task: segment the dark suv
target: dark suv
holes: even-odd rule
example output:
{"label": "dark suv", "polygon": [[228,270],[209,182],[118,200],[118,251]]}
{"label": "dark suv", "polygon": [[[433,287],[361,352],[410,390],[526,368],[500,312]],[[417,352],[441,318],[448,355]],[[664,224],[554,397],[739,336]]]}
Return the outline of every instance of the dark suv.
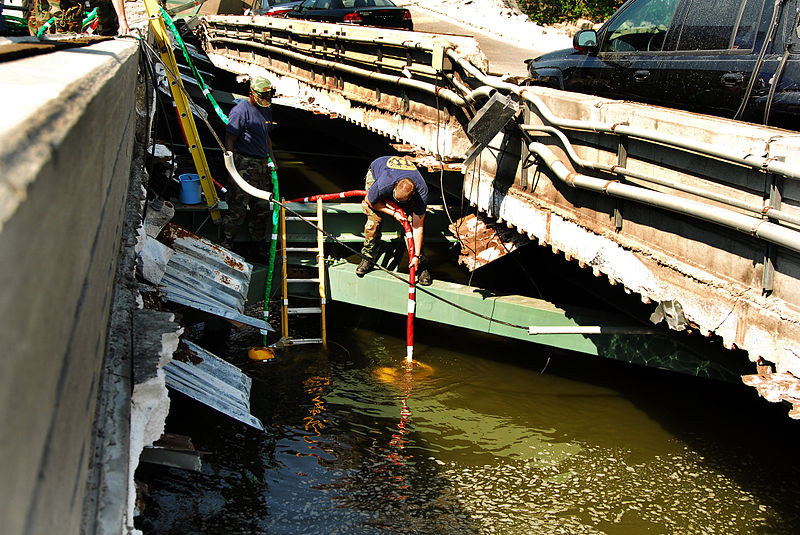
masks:
{"label": "dark suv", "polygon": [[800,29],[798,25],[799,0],[629,0],[598,30],[582,30],[575,34],[572,49],[557,51],[527,61],[532,83],[616,99],[631,100],[800,130]]}

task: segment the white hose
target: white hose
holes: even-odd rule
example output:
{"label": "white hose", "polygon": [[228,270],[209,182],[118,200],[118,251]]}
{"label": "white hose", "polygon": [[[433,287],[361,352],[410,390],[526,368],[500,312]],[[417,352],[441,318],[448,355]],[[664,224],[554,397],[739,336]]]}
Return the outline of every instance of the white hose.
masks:
{"label": "white hose", "polygon": [[243,179],[235,168],[233,153],[230,151],[225,151],[224,158],[226,168],[236,184],[246,193],[254,197],[260,198],[272,202],[273,200],[273,193],[256,188]]}

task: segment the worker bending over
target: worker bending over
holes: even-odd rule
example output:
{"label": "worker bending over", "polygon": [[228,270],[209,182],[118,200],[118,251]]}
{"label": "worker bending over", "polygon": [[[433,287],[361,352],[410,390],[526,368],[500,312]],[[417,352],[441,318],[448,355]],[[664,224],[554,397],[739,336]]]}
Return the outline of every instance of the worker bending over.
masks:
{"label": "worker bending over", "polygon": [[426,286],[433,282],[427,267],[427,263],[422,255],[423,235],[423,227],[429,194],[427,185],[414,164],[408,158],[396,156],[384,156],[376,159],[371,163],[365,177],[365,187],[367,194],[362,204],[362,208],[367,217],[364,233],[365,238],[362,253],[364,257],[356,269],[356,274],[361,278],[375,267],[376,252],[381,238],[382,213],[392,216],[392,210],[385,204],[389,201],[393,201],[407,214],[412,214],[412,232],[415,255],[410,261],[410,266],[416,266],[418,284]]}
{"label": "worker bending over", "polygon": [[[238,102],[231,110],[225,136],[225,149],[233,153],[235,166],[242,178],[254,187],[266,191],[272,191],[271,174],[268,163],[270,158],[277,169],[277,165],[269,134],[274,126],[272,116],[271,101],[274,91],[270,81],[263,77],[251,78],[249,99]],[[227,201],[228,207],[222,218],[222,246],[232,250],[235,234],[248,217],[248,203],[250,209],[248,228],[251,239],[257,244],[253,255],[259,260],[268,261],[267,235],[271,214],[269,201],[249,196],[231,180]]]}

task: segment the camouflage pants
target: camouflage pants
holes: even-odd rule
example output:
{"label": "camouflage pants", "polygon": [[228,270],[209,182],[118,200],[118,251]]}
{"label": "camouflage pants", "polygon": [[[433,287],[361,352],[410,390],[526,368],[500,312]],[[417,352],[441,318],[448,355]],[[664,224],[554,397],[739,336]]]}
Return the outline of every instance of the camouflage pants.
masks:
{"label": "camouflage pants", "polygon": [[[362,202],[362,211],[368,217],[364,229],[364,242],[361,253],[368,258],[375,259],[377,250],[379,246],[382,234],[381,230],[382,224],[382,214],[376,212],[367,204],[366,197]],[[370,168],[367,172],[365,179],[365,190],[368,190],[375,181]]]}
{"label": "camouflage pants", "polygon": [[[236,185],[232,184],[227,195],[228,210],[223,214],[222,221],[223,245],[229,247],[233,244],[233,239],[241,225],[247,220],[249,233],[253,241],[260,242],[266,242],[268,229],[271,228],[271,214],[270,203],[265,200],[249,196]],[[234,163],[237,170],[243,179],[256,188],[272,192],[271,181],[271,171],[267,165],[267,159],[254,158],[234,153]],[[250,209],[248,218],[248,204]]]}
{"label": "camouflage pants", "polygon": [[32,4],[28,21],[28,26],[30,34],[35,36],[38,32],[50,18],[56,18],[47,33],[80,33],[82,29],[81,27],[84,14],[84,4],[83,0],[32,0]]}
{"label": "camouflage pants", "polygon": [[[31,35],[36,35],[43,25],[51,18],[56,18],[46,33],[81,33],[84,16],[84,0],[32,0],[32,6],[28,22],[29,31]],[[91,32],[96,35],[111,36],[117,35],[119,27],[119,21],[111,0],[89,0],[89,10],[97,8],[97,27]]]}

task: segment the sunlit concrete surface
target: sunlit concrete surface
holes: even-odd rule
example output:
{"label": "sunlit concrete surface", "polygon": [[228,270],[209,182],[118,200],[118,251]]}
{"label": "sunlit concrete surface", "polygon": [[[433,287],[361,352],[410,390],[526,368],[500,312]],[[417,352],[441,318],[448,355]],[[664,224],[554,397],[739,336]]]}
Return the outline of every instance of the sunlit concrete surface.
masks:
{"label": "sunlit concrete surface", "polygon": [[80,533],[93,441],[96,411],[107,338],[107,329],[130,174],[136,118],[134,103],[138,58],[134,40],[112,40],[86,47],[0,63],[0,91],[4,104],[0,120],[0,275],[4,285],[0,297],[0,342],[4,354],[0,362],[0,459],[0,515],[3,533]]}

